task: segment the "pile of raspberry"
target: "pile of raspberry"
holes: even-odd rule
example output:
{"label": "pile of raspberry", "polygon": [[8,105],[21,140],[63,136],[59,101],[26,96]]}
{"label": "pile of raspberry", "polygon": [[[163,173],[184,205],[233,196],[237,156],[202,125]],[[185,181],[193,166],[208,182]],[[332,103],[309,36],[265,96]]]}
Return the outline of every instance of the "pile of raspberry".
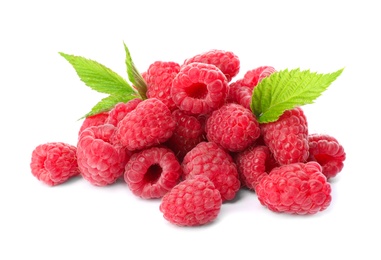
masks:
{"label": "pile of raspberry", "polygon": [[62,184],[74,176],[80,176],[91,184],[97,186],[111,185],[121,178],[132,194],[144,199],[160,199],[160,211],[166,220],[178,226],[195,226],[207,224],[215,220],[225,202],[233,200],[241,189],[252,190],[262,205],[273,212],[303,215],[312,214],[325,210],[331,204],[331,188],[329,180],[341,172],[346,155],[342,146],[334,137],[324,134],[312,134],[308,132],[307,119],[301,107],[286,110],[276,122],[260,123],[250,109],[252,93],[259,82],[276,71],[272,66],[263,66],[247,71],[242,78],[233,80],[240,70],[240,60],[231,51],[211,50],[185,60],[182,64],[171,61],[155,61],[141,74],[147,85],[146,99],[136,98],[126,103],[118,103],[112,109],[84,119],[78,134],[77,144],[73,145],[61,142],[51,142],[39,145],[33,151],[30,165],[32,174],[39,180],[51,186]]}

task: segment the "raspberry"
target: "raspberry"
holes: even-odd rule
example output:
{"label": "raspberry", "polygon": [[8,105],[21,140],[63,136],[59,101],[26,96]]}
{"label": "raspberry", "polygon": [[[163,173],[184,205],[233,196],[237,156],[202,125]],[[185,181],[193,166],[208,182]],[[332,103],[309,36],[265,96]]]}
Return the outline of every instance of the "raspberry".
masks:
{"label": "raspberry", "polygon": [[146,80],[147,86],[147,94],[146,92],[148,98],[156,98],[163,102],[171,111],[177,108],[171,97],[170,93],[172,85],[173,80],[180,70],[180,65],[175,62],[169,62],[157,61],[150,65],[147,71],[144,75],[144,79]]}
{"label": "raspberry", "polygon": [[230,83],[229,88],[227,100],[227,103],[235,103],[239,104],[248,109],[250,109],[250,107],[252,99],[252,95],[253,89],[247,86],[243,85],[243,80],[237,80],[236,82]]}
{"label": "raspberry", "polygon": [[94,126],[103,125],[108,117],[108,112],[101,112],[101,113],[85,118],[81,126],[79,131],[78,135],[79,137],[82,132],[82,131],[91,126]]}
{"label": "raspberry", "polygon": [[136,108],[136,107],[142,100],[138,98],[136,98],[131,100],[126,103],[121,102],[115,105],[113,109],[110,110],[108,116],[105,121],[104,123],[107,124],[111,124],[115,126],[124,118],[126,114],[127,114]]}
{"label": "raspberry", "polygon": [[234,158],[240,178],[242,185],[254,191],[256,186],[259,183],[260,179],[267,175],[272,169],[278,166],[275,161],[267,146],[261,146],[251,146],[243,151],[236,154]]}
{"label": "raspberry", "polygon": [[325,209],[330,205],[331,199],[331,187],[322,171],[321,173],[322,167],[316,162],[308,162],[306,163],[295,163],[274,168],[268,175],[262,178],[256,188],[256,192],[260,203],[275,212],[282,212],[292,214],[298,214],[302,215],[309,214],[314,214]]}
{"label": "raspberry", "polygon": [[299,162],[306,162],[309,156],[308,137],[308,130],[307,121],[303,111],[299,106],[290,110],[286,110],[277,121],[269,123],[261,124],[261,129],[264,141],[269,148],[276,161],[281,165]]}
{"label": "raspberry", "polygon": [[230,84],[229,87],[228,101],[234,103],[240,104],[246,108],[250,109],[250,105],[251,103],[253,90],[262,79],[272,74],[276,70],[272,67],[268,66],[263,66],[252,70],[247,71],[242,79],[236,81]]}
{"label": "raspberry", "polygon": [[260,129],[258,121],[250,110],[238,104],[231,103],[227,103],[220,108],[212,112],[206,123],[206,127],[207,139],[220,145],[229,151],[236,152],[242,151],[253,144],[260,135]]}
{"label": "raspberry", "polygon": [[135,109],[129,113],[118,123],[115,139],[129,150],[132,151],[139,150],[160,144],[166,141],[171,137],[176,126],[176,123],[168,107],[161,101],[155,98],[149,98],[139,103]]}
{"label": "raspberry", "polygon": [[185,179],[195,175],[202,175],[208,177],[214,184],[216,188],[220,191],[223,201],[232,200],[240,188],[241,184],[240,185],[239,177],[236,166],[230,154],[213,142],[201,142],[185,155],[182,164],[183,174]]}
{"label": "raspberry", "polygon": [[191,64],[184,65],[173,81],[171,91],[171,95],[174,102],[181,110],[197,115],[202,114],[206,114],[223,105],[227,96],[228,86],[226,78],[222,72],[215,66],[211,64],[197,63],[189,63]]}
{"label": "raspberry", "polygon": [[254,89],[261,80],[269,76],[276,71],[273,67],[269,66],[263,66],[247,71],[244,76],[242,82],[243,83],[242,85],[250,87],[252,89]]}
{"label": "raspberry", "polygon": [[209,51],[199,54],[184,61],[184,65],[186,65],[195,62],[199,62],[208,64],[212,64],[221,70],[226,77],[228,82],[230,82],[232,78],[238,74],[240,69],[240,63],[239,59],[233,52],[213,49]]}
{"label": "raspberry", "polygon": [[82,176],[93,185],[98,186],[105,186],[114,183],[119,177],[123,175],[125,165],[131,155],[125,148],[117,144],[113,144],[113,138],[116,128],[110,124],[104,124],[106,125],[94,126],[85,129],[80,135],[77,147],[77,155],[78,163]]}
{"label": "raspberry", "polygon": [[30,166],[32,174],[39,180],[50,186],[53,186],[61,184],[65,182],[72,177],[80,174],[78,167],[76,152],[77,148],[69,144],[61,142],[52,142],[39,145],[34,149],[32,153]]}
{"label": "raspberry", "polygon": [[177,109],[172,112],[172,115],[176,122],[176,127],[174,132],[170,139],[167,141],[166,145],[173,150],[178,158],[182,160],[185,155],[199,143],[203,141],[206,141],[205,132],[203,128],[202,123],[199,118],[195,117],[196,116],[186,114],[185,112]]}
{"label": "raspberry", "polygon": [[179,181],[182,173],[181,166],[173,152],[169,149],[165,147],[151,147],[133,154],[126,165],[124,175],[124,179],[133,193],[138,196],[145,199],[160,198],[175,186]]}
{"label": "raspberry", "polygon": [[159,209],[163,214],[164,218],[173,224],[180,226],[197,226],[209,223],[216,219],[220,211],[222,204],[221,195],[212,182],[205,176],[198,175],[183,181],[176,185],[173,189],[163,196]]}
{"label": "raspberry", "polygon": [[317,161],[322,167],[322,171],[325,176],[329,179],[334,177],[343,169],[344,165],[343,163],[346,159],[346,155],[343,147],[334,137],[327,135],[316,134],[312,134],[308,136],[309,146],[309,152],[310,154],[308,160],[311,161]]}

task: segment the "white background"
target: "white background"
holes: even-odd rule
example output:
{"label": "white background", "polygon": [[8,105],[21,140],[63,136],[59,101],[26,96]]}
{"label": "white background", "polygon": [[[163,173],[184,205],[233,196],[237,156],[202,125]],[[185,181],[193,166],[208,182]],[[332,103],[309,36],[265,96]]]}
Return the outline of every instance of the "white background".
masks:
{"label": "white background", "polygon": [[[0,5],[0,104],[1,108],[0,233],[0,259],[270,259],[344,259],[350,256],[355,259],[380,259],[380,155],[380,136],[377,124],[380,108],[379,102],[381,45],[379,38],[381,20],[377,1],[197,1],[76,1],[3,1]],[[268,64],[279,70],[298,67],[327,74],[345,66],[344,72],[314,104],[305,107],[310,133],[324,133],[336,137],[344,147],[347,154],[344,170],[331,181],[333,201],[328,209],[313,216],[296,216],[274,213],[260,205],[255,193],[241,192],[234,202],[224,203],[217,220],[211,225],[193,228],[181,228],[172,225],[164,219],[158,208],[161,201],[146,201],[133,196],[123,181],[107,187],[94,187],[81,178],[76,178],[63,185],[49,188],[32,176],[29,166],[32,150],[39,144],[54,141],[61,141],[75,145],[81,121],[76,121],[104,96],[91,90],[80,81],[70,64],[61,57],[58,52],[78,55],[97,60],[125,77],[123,41],[126,43],[139,70],[143,71],[155,60],[183,62],[186,58],[211,49],[219,49],[233,51],[241,59],[241,77],[247,70]]]}

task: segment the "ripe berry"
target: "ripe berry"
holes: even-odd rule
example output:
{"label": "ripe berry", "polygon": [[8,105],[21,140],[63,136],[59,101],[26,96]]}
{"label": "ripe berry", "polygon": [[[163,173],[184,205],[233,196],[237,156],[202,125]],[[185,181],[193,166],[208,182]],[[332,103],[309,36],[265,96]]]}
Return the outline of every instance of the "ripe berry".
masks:
{"label": "ripe berry", "polygon": [[229,85],[228,102],[237,103],[245,107],[246,108],[250,109],[250,105],[251,103],[253,90],[262,79],[267,77],[276,71],[272,66],[263,66],[252,70],[247,71],[242,79],[238,80],[234,82]]}
{"label": "ripe berry", "polygon": [[208,64],[212,64],[219,68],[226,77],[228,82],[230,82],[232,78],[238,74],[240,69],[240,63],[239,59],[233,52],[214,49],[197,55],[184,61],[184,65],[186,65],[195,62],[199,62]]}
{"label": "ripe berry", "polygon": [[195,175],[201,175],[206,176],[214,183],[215,187],[219,190],[224,201],[231,200],[234,198],[241,186],[236,166],[231,156],[224,150],[215,143],[211,142],[202,142],[197,145],[189,152],[185,156],[182,163],[183,174],[185,179]]}
{"label": "ripe berry", "polygon": [[172,112],[177,107],[173,101],[170,94],[173,80],[177,74],[180,70],[180,65],[175,62],[170,62],[156,61],[150,65],[146,73],[143,74],[145,80],[147,84],[147,94],[146,92],[148,98],[156,98],[163,102]]}
{"label": "ripe berry", "polygon": [[322,171],[321,173],[322,167],[316,162],[309,162],[305,163],[294,163],[287,165],[283,165],[272,170],[268,175],[263,177],[255,188],[260,203],[275,212],[283,212],[291,214],[298,214],[302,215],[309,214],[314,214],[325,209],[330,205],[331,199],[331,187]]}
{"label": "ripe berry", "polygon": [[102,125],[104,124],[108,117],[108,113],[110,112],[101,112],[101,113],[91,116],[85,118],[83,121],[79,131],[78,136],[79,137],[82,132],[82,131],[91,126],[95,126]]}
{"label": "ripe berry", "polygon": [[241,79],[236,81],[229,84],[229,88],[228,92],[227,103],[235,103],[239,104],[248,109],[250,109],[250,106],[252,98],[253,89],[244,85],[243,84],[243,80]]}
{"label": "ripe berry", "polygon": [[269,123],[261,124],[261,131],[265,144],[268,146],[276,161],[281,165],[299,162],[306,162],[309,156],[308,137],[308,130],[307,121],[303,111],[299,106],[290,110],[286,110],[277,121]]}
{"label": "ripe berry", "polygon": [[211,181],[205,176],[198,175],[183,181],[178,184],[163,197],[160,206],[160,210],[163,214],[164,218],[173,224],[180,226],[197,226],[209,223],[216,219],[220,211],[222,203],[220,192],[215,187],[212,181]]}
{"label": "ripe berry", "polygon": [[251,146],[260,135],[260,129],[258,121],[250,110],[238,104],[231,103],[227,103],[220,108],[212,112],[206,123],[206,131],[208,140],[216,143],[225,149],[234,152],[244,151],[247,147]]}
{"label": "ripe berry", "polygon": [[133,154],[126,165],[124,175],[124,179],[130,189],[135,195],[145,199],[160,198],[175,186],[179,181],[182,173],[181,166],[173,152],[169,149],[165,147],[151,147]]}
{"label": "ripe berry", "polygon": [[33,150],[31,160],[30,166],[32,174],[39,180],[50,186],[61,184],[65,182],[72,177],[80,174],[77,163],[76,147],[65,143],[59,142],[52,142],[39,145]]}
{"label": "ripe berry", "polygon": [[251,70],[247,71],[244,76],[242,80],[242,85],[246,86],[252,89],[253,90],[261,80],[269,76],[276,71],[273,67],[269,66],[262,66]]}
{"label": "ripe berry", "polygon": [[274,168],[278,166],[275,161],[267,146],[261,145],[259,146],[253,145],[243,151],[236,154],[234,158],[240,178],[242,185],[247,187],[248,189],[255,190],[256,186],[263,177],[267,175]]}
{"label": "ripe berry", "polygon": [[160,144],[166,141],[171,137],[176,126],[176,123],[168,107],[161,101],[155,98],[149,98],[139,103],[134,110],[128,113],[118,124],[115,136],[115,140],[131,151],[139,150]]}
{"label": "ripe berry", "polygon": [[118,144],[113,144],[113,138],[116,128],[110,124],[104,124],[106,125],[94,126],[85,129],[81,134],[78,141],[77,152],[78,165],[83,177],[92,184],[96,186],[105,186],[114,183],[119,177],[123,175],[125,165],[130,157],[130,153],[125,148]]}
{"label": "ripe berry", "polygon": [[322,171],[325,176],[329,179],[335,177],[343,169],[346,156],[343,146],[333,137],[328,135],[315,134],[311,134],[308,136],[309,146],[309,152],[310,154],[308,160],[311,161],[317,161],[322,167]]}
{"label": "ripe berry", "polygon": [[192,149],[199,143],[206,140],[205,132],[201,121],[199,118],[192,115],[189,115],[185,112],[179,109],[177,109],[172,112],[172,115],[176,122],[176,127],[173,134],[170,139],[166,143],[166,145],[173,150],[177,157],[182,161],[183,157]]}
{"label": "ripe berry", "polygon": [[136,98],[131,100],[126,103],[121,102],[117,104],[109,111],[108,116],[105,121],[104,123],[107,124],[111,124],[115,126],[117,126],[120,120],[121,121],[129,112],[133,111],[136,107],[142,100],[138,98]]}
{"label": "ripe berry", "polygon": [[184,111],[197,115],[202,114],[206,114],[218,108],[224,104],[227,95],[228,87],[226,77],[215,65],[195,62],[183,66],[173,81],[171,91],[172,98],[177,107]]}

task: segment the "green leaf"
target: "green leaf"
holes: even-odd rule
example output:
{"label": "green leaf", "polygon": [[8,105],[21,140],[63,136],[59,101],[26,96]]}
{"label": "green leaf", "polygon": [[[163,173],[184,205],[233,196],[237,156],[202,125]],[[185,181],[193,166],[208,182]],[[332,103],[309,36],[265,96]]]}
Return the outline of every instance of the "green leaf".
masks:
{"label": "green leaf", "polygon": [[79,119],[82,119],[99,113],[108,111],[112,109],[115,105],[121,102],[125,103],[133,99],[139,97],[136,95],[125,95],[121,96],[115,95],[111,95],[104,98],[95,105],[91,110],[91,111]]}
{"label": "green leaf", "polygon": [[276,121],[284,111],[295,107],[313,103],[315,99],[321,95],[338,76],[345,70],[343,68],[335,72],[326,74],[319,74],[308,70],[300,71],[300,69],[287,70],[280,71],[272,74],[268,77],[262,80],[255,88],[252,96],[251,109],[258,119],[259,123],[266,123]]}
{"label": "green leaf", "polygon": [[81,80],[88,86],[94,90],[103,93],[115,95],[121,95],[134,94],[135,90],[130,86],[126,80],[110,69],[103,65],[95,61],[78,56],[66,54],[61,52],[58,53],[65,58],[74,68]]}
{"label": "green leaf", "polygon": [[146,99],[147,98],[146,94],[147,90],[147,86],[145,81],[142,76],[137,69],[133,62],[128,48],[124,42],[124,46],[126,54],[125,62],[126,64],[128,77],[130,81],[137,89],[142,99]]}

